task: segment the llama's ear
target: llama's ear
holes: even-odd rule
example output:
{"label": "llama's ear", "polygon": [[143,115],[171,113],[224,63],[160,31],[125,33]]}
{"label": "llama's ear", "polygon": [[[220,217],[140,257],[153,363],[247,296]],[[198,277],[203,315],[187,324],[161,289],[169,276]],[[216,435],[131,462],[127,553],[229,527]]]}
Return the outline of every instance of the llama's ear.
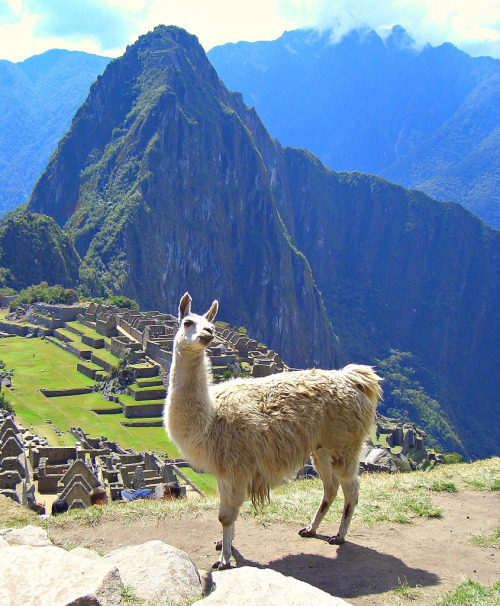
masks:
{"label": "llama's ear", "polygon": [[210,309],[206,313],[204,316],[209,322],[212,322],[216,315],[218,310],[218,301],[214,300],[212,304]]}
{"label": "llama's ear", "polygon": [[188,292],[186,292],[181,299],[179,305],[179,323],[187,315],[191,314],[191,305],[192,299]]}

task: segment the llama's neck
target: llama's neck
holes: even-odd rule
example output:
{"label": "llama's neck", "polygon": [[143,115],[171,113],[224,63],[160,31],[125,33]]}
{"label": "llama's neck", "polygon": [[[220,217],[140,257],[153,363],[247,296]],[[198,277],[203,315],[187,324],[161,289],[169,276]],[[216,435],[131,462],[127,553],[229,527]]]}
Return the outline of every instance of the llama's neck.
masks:
{"label": "llama's neck", "polygon": [[214,406],[209,393],[209,379],[208,375],[210,368],[205,351],[195,353],[182,351],[174,343],[173,359],[169,377],[168,400],[168,428],[171,435],[181,448],[188,447],[190,443],[200,440],[205,434],[213,417]]}

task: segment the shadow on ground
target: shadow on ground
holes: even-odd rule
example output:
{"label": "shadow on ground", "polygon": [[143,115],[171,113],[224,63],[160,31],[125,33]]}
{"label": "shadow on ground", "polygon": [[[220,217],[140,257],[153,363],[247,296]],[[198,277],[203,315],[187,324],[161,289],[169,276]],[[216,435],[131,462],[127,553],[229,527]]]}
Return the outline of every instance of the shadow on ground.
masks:
{"label": "shadow on ground", "polygon": [[[242,554],[233,547],[233,553],[237,566],[249,566],[272,569],[285,575],[290,576],[314,586],[334,596],[347,599],[360,596],[383,593],[398,588],[403,583],[411,587],[423,587],[436,585],[440,581],[438,576],[426,570],[408,567],[401,559],[352,542],[347,542],[339,546],[332,546],[332,557],[327,557],[308,554],[294,554],[270,562],[265,566],[244,558]],[[359,576],[354,585],[352,571],[359,570]],[[317,535],[316,539],[327,540],[327,536]]]}

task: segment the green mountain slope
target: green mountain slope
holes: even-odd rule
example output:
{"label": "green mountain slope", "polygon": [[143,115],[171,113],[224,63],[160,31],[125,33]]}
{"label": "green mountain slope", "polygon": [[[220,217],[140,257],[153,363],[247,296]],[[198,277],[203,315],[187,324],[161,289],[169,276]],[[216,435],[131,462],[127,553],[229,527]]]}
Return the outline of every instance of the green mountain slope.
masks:
{"label": "green mountain slope", "polygon": [[[213,70],[196,38],[179,29],[160,26],[129,48],[123,57],[112,62],[90,92],[33,191],[27,210],[49,214],[70,234],[82,259],[80,279],[89,294],[122,293],[138,301],[142,308],[172,311],[182,293],[189,289],[203,307],[216,297],[221,301],[221,317],[234,324],[247,326],[250,333],[278,351],[290,366],[330,366],[352,361],[385,364],[387,374],[408,378],[392,378],[390,409],[398,402],[424,421],[444,447],[472,455],[487,455],[497,451],[495,424],[498,420],[496,363],[499,357],[500,235],[456,203],[443,203],[372,176],[331,171],[309,152],[279,146],[269,135],[254,110],[246,107],[238,94],[228,92]],[[394,351],[409,353],[411,361],[396,369],[391,361]],[[333,328],[340,337],[342,356]]]}
{"label": "green mountain slope", "polygon": [[52,284],[60,284],[66,287],[73,287],[78,281],[80,260],[71,240],[60,228],[52,218],[44,215],[26,213],[22,215],[6,219],[0,229],[0,287],[9,287],[19,291],[31,285],[46,281]]}
{"label": "green mountain slope", "polygon": [[65,133],[76,110],[86,97],[90,85],[104,69],[110,59],[81,52],[73,52],[55,49],[17,63],[0,60],[0,215],[26,201],[36,180],[43,170],[60,137]]}

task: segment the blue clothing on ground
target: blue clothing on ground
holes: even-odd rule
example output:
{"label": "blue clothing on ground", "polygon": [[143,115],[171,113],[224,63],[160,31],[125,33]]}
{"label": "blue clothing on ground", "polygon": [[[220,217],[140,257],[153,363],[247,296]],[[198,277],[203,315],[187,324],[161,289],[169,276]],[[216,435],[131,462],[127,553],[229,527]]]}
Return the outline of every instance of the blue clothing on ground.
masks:
{"label": "blue clothing on ground", "polygon": [[122,497],[128,500],[132,500],[152,498],[153,494],[151,490],[147,489],[139,489],[131,493],[124,491],[120,492]]}

